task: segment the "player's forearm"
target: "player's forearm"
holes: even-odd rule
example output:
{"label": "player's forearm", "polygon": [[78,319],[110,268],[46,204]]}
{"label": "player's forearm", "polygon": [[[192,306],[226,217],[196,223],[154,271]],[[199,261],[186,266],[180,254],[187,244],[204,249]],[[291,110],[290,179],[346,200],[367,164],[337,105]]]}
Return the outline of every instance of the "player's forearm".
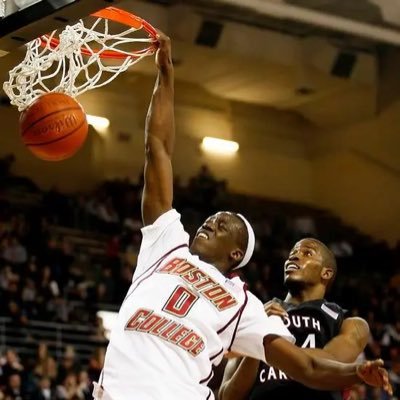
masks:
{"label": "player's forearm", "polygon": [[291,376],[305,385],[316,389],[329,390],[339,390],[361,382],[361,381],[357,374],[357,363],[346,364],[313,355],[314,356],[310,356],[308,367],[299,373],[301,376],[297,379],[295,376]]}
{"label": "player's forearm", "polygon": [[245,357],[241,361],[238,367],[231,377],[225,381],[224,380],[219,391],[219,400],[246,400],[256,380],[259,363],[259,361],[251,358]]}
{"label": "player's forearm", "polygon": [[146,120],[145,134],[146,148],[147,153],[157,150],[157,144],[161,144],[165,151],[170,155],[172,154],[175,135],[174,108],[174,73],[172,65],[160,68],[155,85]]}
{"label": "player's forearm", "polygon": [[327,349],[319,349],[315,348],[309,349],[302,349],[307,353],[313,356],[321,357],[322,358],[336,361],[344,363],[350,363],[355,362],[359,353],[362,352],[357,350],[359,348],[355,349],[345,346],[340,347],[342,348],[336,349],[331,348]]}
{"label": "player's forearm", "polygon": [[326,390],[337,390],[354,384],[360,382],[356,372],[356,364],[346,364],[330,360],[311,354],[303,349],[301,349],[279,337],[269,335],[264,340],[265,358],[268,364],[283,371],[294,380],[312,388]]}

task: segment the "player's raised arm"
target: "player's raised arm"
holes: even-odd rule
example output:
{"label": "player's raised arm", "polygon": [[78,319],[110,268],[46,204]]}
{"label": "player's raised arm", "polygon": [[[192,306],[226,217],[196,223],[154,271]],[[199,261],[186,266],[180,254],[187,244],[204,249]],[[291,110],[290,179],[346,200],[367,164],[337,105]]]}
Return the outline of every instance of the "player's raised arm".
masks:
{"label": "player's raised arm", "polygon": [[144,185],[142,200],[142,217],[144,225],[152,224],[158,217],[172,208],[173,192],[173,176],[171,160],[173,151],[175,133],[174,118],[174,74],[171,56],[171,46],[170,39],[162,33],[160,31],[158,36],[159,44],[159,48],[156,55],[156,64],[158,68],[158,74],[148,112],[146,120],[145,135],[145,152]]}
{"label": "player's raised arm", "polygon": [[322,390],[339,390],[343,388],[351,386],[362,381],[372,386],[381,387],[390,394],[393,392],[388,378],[388,373],[383,367],[383,360],[370,361],[359,364],[354,363],[348,364],[325,359],[313,354],[311,354],[281,338],[277,336],[269,335],[264,339],[265,358],[267,363],[272,366],[282,370],[293,379],[309,387]]}

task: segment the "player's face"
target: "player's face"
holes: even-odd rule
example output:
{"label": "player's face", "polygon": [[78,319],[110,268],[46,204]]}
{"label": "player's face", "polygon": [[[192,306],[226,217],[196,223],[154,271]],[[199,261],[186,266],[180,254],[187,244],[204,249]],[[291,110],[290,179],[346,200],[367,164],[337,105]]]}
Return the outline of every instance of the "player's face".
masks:
{"label": "player's face", "polygon": [[193,254],[197,254],[203,261],[211,263],[221,262],[228,265],[230,262],[230,255],[234,250],[238,248],[238,235],[240,234],[241,222],[233,213],[227,212],[218,212],[218,213],[209,217],[206,220],[198,230],[191,244],[191,250]]}
{"label": "player's face", "polygon": [[311,286],[320,283],[322,270],[323,256],[320,247],[317,242],[307,239],[305,239],[300,241],[294,246],[289,255],[289,256],[284,265],[284,279],[285,283],[296,282]]}

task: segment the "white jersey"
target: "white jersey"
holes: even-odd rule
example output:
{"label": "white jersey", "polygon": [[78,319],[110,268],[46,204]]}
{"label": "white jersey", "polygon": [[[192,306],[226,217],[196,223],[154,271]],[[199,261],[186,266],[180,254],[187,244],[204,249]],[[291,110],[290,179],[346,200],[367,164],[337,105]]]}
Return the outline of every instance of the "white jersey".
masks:
{"label": "white jersey", "polygon": [[149,400],[207,400],[215,398],[207,385],[212,376],[212,366],[218,365],[227,351],[231,351],[265,361],[263,342],[264,337],[269,334],[279,335],[291,341],[295,341],[279,317],[266,317],[262,303],[244,288],[244,283],[238,278],[228,279],[214,267],[190,253],[188,247],[189,238],[180,221],[180,215],[173,209],[158,218],[155,223],[142,229],[143,238],[131,286],[122,305],[108,345],[104,366],[95,395],[96,399],[124,400],[128,399]]}

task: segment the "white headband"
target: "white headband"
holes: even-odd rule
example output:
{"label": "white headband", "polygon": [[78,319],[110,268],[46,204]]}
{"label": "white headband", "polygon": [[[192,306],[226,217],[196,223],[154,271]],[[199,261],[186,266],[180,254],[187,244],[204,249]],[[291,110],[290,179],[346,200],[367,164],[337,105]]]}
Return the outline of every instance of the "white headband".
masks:
{"label": "white headband", "polygon": [[246,227],[248,238],[247,247],[244,256],[242,260],[237,267],[234,268],[234,270],[241,268],[247,264],[250,260],[253,254],[255,246],[255,236],[254,231],[252,227],[246,218],[242,215],[237,213],[236,215],[243,221]]}

